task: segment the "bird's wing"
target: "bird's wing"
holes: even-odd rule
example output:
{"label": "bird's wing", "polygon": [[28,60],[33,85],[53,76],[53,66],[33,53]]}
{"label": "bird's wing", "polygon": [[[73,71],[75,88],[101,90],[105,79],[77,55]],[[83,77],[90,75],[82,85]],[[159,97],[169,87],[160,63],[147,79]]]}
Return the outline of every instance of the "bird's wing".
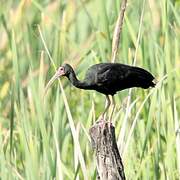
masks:
{"label": "bird's wing", "polygon": [[115,66],[106,66],[102,68],[97,72],[97,74],[96,78],[97,77],[96,81],[99,86],[108,84],[109,85],[116,83],[122,79],[128,74],[128,71],[125,72],[123,68],[120,69],[119,67]]}
{"label": "bird's wing", "polygon": [[109,69],[107,63],[99,63],[101,64],[96,64],[92,66],[89,68],[88,69],[86,73],[84,81],[85,81],[92,85],[96,86],[98,82],[101,83],[99,82],[103,82],[103,74],[106,74],[108,69]]}
{"label": "bird's wing", "polygon": [[120,90],[133,87],[137,87],[148,88],[149,86],[153,86],[156,85],[152,82],[154,78],[149,72],[141,68],[115,63],[100,63],[102,64],[97,64],[90,67],[86,75],[86,79],[85,80],[90,86],[97,89],[101,92],[111,93],[109,90],[114,90],[112,93],[113,93]]}
{"label": "bird's wing", "polygon": [[117,87],[117,89],[123,89],[133,87],[141,87],[146,89],[147,88],[151,86],[152,87],[156,86],[155,85],[152,81],[153,81],[154,77],[147,71],[141,68],[137,67],[133,67],[125,65],[115,65],[113,66],[106,67],[101,69],[103,70],[98,71],[97,80],[97,84],[98,86]]}

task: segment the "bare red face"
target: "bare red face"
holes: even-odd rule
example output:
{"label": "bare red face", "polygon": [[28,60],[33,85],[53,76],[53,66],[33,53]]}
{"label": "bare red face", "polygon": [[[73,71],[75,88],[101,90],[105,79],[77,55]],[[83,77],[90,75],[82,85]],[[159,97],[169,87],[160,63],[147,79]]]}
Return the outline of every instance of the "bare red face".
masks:
{"label": "bare red face", "polygon": [[60,66],[57,71],[58,76],[62,76],[65,75],[65,70],[63,66]]}

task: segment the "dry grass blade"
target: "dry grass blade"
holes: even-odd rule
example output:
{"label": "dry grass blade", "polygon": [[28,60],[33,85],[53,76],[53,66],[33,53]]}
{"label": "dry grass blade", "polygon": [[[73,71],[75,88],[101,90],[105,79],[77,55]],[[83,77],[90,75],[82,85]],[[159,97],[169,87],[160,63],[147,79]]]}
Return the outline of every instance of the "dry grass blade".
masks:
{"label": "dry grass blade", "polygon": [[129,145],[130,141],[131,138],[137,122],[138,120],[138,118],[142,109],[143,109],[144,105],[148,99],[153,93],[154,91],[153,90],[151,91],[150,92],[146,97],[139,108],[139,110],[137,112],[131,127],[129,132],[125,146],[122,152],[123,157],[126,155],[124,155],[127,151],[127,149]]}
{"label": "dry grass blade", "polygon": [[59,180],[63,180],[63,176],[62,169],[61,161],[60,152],[58,144],[58,139],[55,131],[54,124],[52,124],[53,130],[54,139],[55,143],[56,149],[57,163],[56,161],[57,165],[57,169],[58,177]]}
{"label": "dry grass blade", "polygon": [[178,114],[175,99],[174,101],[174,113],[175,119],[174,117],[175,121],[175,125],[176,137],[176,144],[177,158],[178,170],[179,176],[180,174],[180,126],[178,120]]}
{"label": "dry grass blade", "polygon": [[138,51],[140,43],[139,44],[140,40],[140,39],[142,31],[142,26],[144,15],[145,0],[143,2],[143,4],[141,14],[139,28],[138,35],[136,43],[135,58],[134,56],[133,65],[135,65],[136,64],[137,56]]}
{"label": "dry grass blade", "polygon": [[[87,172],[85,162],[81,149],[79,141],[78,142],[78,137],[75,127],[72,116],[70,110],[66,96],[64,90],[60,81],[60,78],[59,80],[60,86],[64,102],[68,118],[70,127],[72,134],[75,146],[76,149],[77,147],[78,156],[79,162],[80,160],[80,165],[81,165],[84,178],[86,180],[88,179],[87,174]],[[38,28],[43,44],[48,55],[52,64],[53,64],[54,69],[56,69],[56,67],[52,58],[46,44],[41,31],[40,26],[38,26]]]}
{"label": "dry grass blade", "polygon": [[66,96],[63,88],[61,83],[60,82],[60,86],[64,102],[68,118],[69,122],[69,123],[73,137],[74,143],[75,143],[75,147],[78,153],[78,157],[80,162],[80,166],[81,165],[84,178],[86,180],[88,179],[87,175],[87,171],[83,155],[81,149],[80,144],[78,139],[78,135],[76,131],[72,116],[70,110]]}
{"label": "dry grass blade", "polygon": [[[118,144],[120,147],[124,141],[125,133],[125,131],[127,127],[126,127],[128,123],[129,111],[130,105],[131,103],[132,89],[130,89],[128,95],[128,97],[126,109],[126,114],[124,119],[123,122],[119,137],[120,139],[117,141],[119,142]],[[135,57],[134,55],[133,65],[137,64],[136,63],[137,55],[139,47],[140,43],[139,45],[142,30],[142,26],[144,14],[144,10],[145,0],[143,2],[143,6],[142,8],[140,20],[138,34],[136,42]],[[121,151],[122,151],[122,147],[121,146]]]}
{"label": "dry grass blade", "polygon": [[114,63],[116,58],[119,45],[120,37],[122,29],[123,22],[124,16],[124,15],[126,8],[127,0],[123,0],[121,4],[121,8],[116,24],[113,36],[112,47],[112,53],[111,62],[113,62]]}
{"label": "dry grass blade", "polygon": [[10,164],[8,164],[9,170],[10,168],[15,176],[16,174],[16,178],[17,176],[19,180],[24,180],[24,179],[20,173],[19,173],[15,167]]}

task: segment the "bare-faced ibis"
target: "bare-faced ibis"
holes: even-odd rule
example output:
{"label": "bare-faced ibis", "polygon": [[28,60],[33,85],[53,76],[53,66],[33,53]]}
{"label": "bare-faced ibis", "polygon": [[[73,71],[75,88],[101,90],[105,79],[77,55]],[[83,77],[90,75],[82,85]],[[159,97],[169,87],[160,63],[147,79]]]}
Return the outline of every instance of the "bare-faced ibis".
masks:
{"label": "bare-faced ibis", "polygon": [[53,77],[51,79],[46,86],[45,91],[46,92],[47,90],[55,80],[61,76],[66,76],[73,85],[78,88],[88,90],[95,90],[106,95],[107,103],[105,110],[102,115],[104,120],[104,115],[105,113],[108,109],[111,103],[111,101],[109,97],[111,94],[112,98],[113,109],[110,118],[111,121],[112,114],[114,110],[115,105],[114,98],[114,94],[119,91],[126,89],[135,87],[139,87],[145,89],[156,86],[154,85],[156,84],[152,81],[155,79],[151,73],[141,68],[117,63],[99,63],[101,64],[96,64],[92,66],[88,69],[84,80],[83,81],[79,81],[76,76],[76,75],[73,69],[69,64],[65,64],[59,67],[57,71]]}

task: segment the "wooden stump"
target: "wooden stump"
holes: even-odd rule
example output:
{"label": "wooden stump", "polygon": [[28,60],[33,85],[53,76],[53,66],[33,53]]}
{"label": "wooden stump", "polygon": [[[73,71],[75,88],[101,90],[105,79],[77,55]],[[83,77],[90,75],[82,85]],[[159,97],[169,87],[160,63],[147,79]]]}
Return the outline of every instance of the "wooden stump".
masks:
{"label": "wooden stump", "polygon": [[91,127],[89,133],[91,137],[92,146],[96,153],[97,168],[98,174],[97,179],[102,180],[125,180],[124,168],[122,162],[117,146],[115,135],[115,127],[111,125],[109,128],[109,124],[110,123],[106,122],[103,128],[102,123],[102,121],[100,121]]}

